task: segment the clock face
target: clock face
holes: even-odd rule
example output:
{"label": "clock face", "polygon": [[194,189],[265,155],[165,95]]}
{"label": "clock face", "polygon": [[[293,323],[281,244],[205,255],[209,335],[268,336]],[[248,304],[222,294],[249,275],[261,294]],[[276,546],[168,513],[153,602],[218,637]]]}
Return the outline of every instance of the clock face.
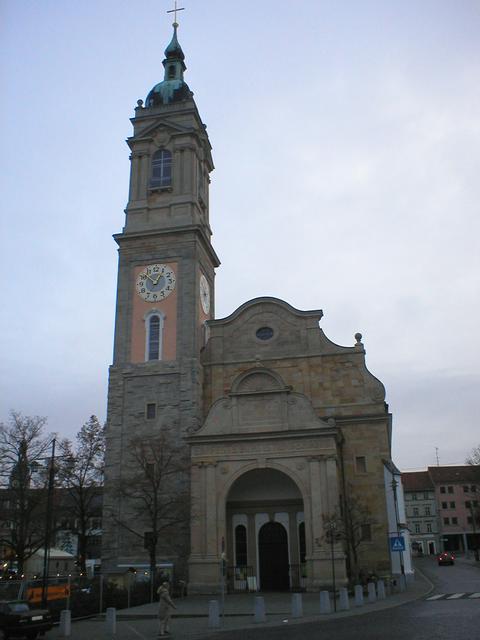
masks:
{"label": "clock face", "polygon": [[200,299],[202,308],[205,314],[208,314],[210,309],[210,291],[208,282],[205,276],[202,274],[200,278]]}
{"label": "clock face", "polygon": [[175,274],[171,268],[164,264],[154,264],[144,267],[138,276],[136,282],[136,288],[137,292],[145,301],[153,303],[161,301],[170,295],[175,288],[176,281]]}

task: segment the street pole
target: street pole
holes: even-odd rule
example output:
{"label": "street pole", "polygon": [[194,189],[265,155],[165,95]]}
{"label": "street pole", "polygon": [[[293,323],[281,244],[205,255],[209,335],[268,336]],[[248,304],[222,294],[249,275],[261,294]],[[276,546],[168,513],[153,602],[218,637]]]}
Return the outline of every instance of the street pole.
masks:
{"label": "street pole", "polygon": [[[397,496],[397,486],[398,484],[392,472],[392,484],[391,482],[393,492],[395,511],[396,524],[397,534],[397,538],[401,537],[400,536],[398,503]],[[399,555],[400,563],[401,573],[403,576],[405,572],[404,569],[404,561],[403,550],[399,552],[400,556]]]}
{"label": "street pole", "polygon": [[52,513],[55,469],[54,470],[56,438],[52,439],[52,451],[51,455],[48,481],[46,513],[45,534],[44,555],[42,591],[42,607],[46,608],[48,599],[47,595],[48,585],[48,576],[50,549],[52,521]]}

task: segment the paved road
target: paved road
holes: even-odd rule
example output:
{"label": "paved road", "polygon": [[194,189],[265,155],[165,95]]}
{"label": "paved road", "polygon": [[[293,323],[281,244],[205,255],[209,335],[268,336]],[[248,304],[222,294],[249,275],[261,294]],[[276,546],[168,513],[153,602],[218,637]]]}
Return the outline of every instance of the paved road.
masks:
{"label": "paved road", "polygon": [[[237,627],[213,633],[205,629],[206,619],[177,619],[172,622],[172,638],[186,638],[185,631],[188,626],[188,639],[195,640],[323,640],[408,640],[480,640],[480,597],[473,597],[480,594],[480,567],[458,561],[454,566],[438,567],[433,557],[418,560],[417,566],[426,575],[433,585],[432,591],[421,600],[374,612],[368,612],[366,607],[359,616],[331,618],[318,617],[312,622],[293,621],[285,614],[286,622],[280,626],[262,625],[258,627],[244,622],[240,624],[250,628],[238,629],[238,618],[226,619],[226,624]],[[157,635],[157,622],[153,619],[120,620],[117,629],[117,640],[154,640]],[[103,623],[94,620],[75,623],[72,627],[72,640],[102,640],[107,637],[103,631]],[[60,638],[58,627],[48,634],[48,640]],[[279,615],[275,619],[277,624],[284,617]]]}
{"label": "paved road", "polygon": [[[233,631],[228,633],[228,640],[319,640],[323,638],[338,640],[415,640],[480,640],[480,598],[469,597],[480,592],[480,567],[459,563],[454,566],[437,567],[434,558],[421,558],[416,565],[433,583],[434,589],[425,599],[383,611],[342,619],[294,625],[287,624],[283,627]],[[206,636],[205,640],[215,638],[219,640],[218,634]],[[430,599],[435,595],[442,595],[434,600]],[[446,598],[453,595],[459,596],[452,599]]]}

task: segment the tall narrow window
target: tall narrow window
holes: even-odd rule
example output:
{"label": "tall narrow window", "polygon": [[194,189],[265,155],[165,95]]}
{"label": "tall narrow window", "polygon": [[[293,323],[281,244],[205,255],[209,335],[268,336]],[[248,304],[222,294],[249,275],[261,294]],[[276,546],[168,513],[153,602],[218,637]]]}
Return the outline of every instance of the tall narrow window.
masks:
{"label": "tall narrow window", "polygon": [[145,358],[146,361],[158,360],[162,360],[162,353],[163,331],[164,318],[162,312],[153,311],[146,315],[145,320],[146,337]]}
{"label": "tall narrow window", "polygon": [[166,187],[171,185],[172,179],[172,156],[171,152],[165,149],[160,149],[153,155],[152,162],[152,169],[150,185],[152,187]]}
{"label": "tall narrow window", "polygon": [[247,531],[245,525],[237,525],[235,528],[235,554],[236,566],[247,566]]}
{"label": "tall narrow window", "polygon": [[305,522],[301,522],[298,526],[299,548],[300,563],[303,564],[305,563],[306,551],[305,527]]}

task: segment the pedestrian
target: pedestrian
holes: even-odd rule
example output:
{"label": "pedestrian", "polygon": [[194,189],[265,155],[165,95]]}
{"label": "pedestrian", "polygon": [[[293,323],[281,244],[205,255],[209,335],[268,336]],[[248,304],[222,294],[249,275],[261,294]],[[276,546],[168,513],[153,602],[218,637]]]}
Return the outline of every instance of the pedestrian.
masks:
{"label": "pedestrian", "polygon": [[160,586],[157,591],[157,595],[159,596],[159,607],[158,614],[160,626],[159,633],[159,638],[169,634],[169,624],[173,609],[177,609],[171,598],[169,592],[169,583],[165,581]]}

